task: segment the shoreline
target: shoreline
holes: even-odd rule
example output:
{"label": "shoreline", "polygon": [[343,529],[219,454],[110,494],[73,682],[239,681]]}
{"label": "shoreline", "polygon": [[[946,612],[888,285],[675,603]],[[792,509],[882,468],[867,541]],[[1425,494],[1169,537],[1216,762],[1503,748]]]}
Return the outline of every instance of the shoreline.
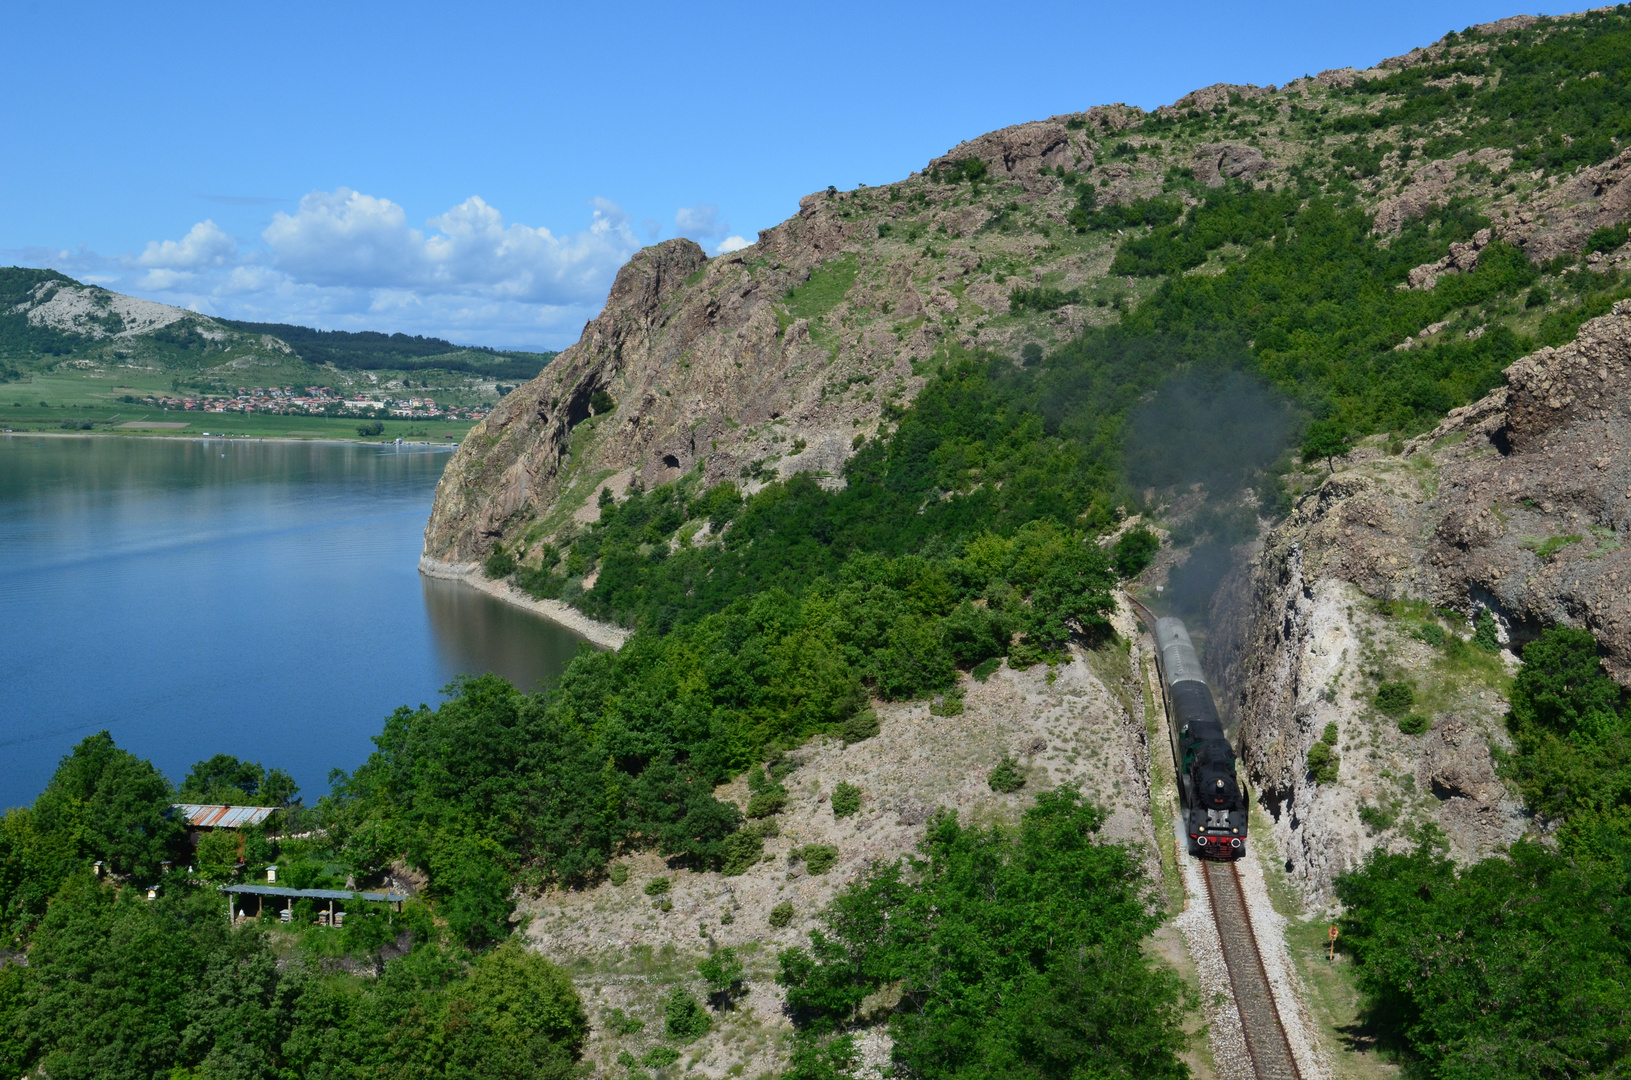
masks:
{"label": "shoreline", "polygon": [[457,581],[504,602],[522,608],[556,623],[598,646],[615,651],[627,641],[632,632],[617,626],[593,619],[560,601],[534,598],[518,590],[507,581],[487,579],[482,572],[480,563],[449,563],[422,555],[418,571],[425,576],[442,580]]}
{"label": "shoreline", "polygon": [[45,431],[5,430],[0,432],[0,437],[95,438],[111,437],[120,438],[162,439],[176,441],[210,441],[223,440],[242,443],[261,442],[376,446],[380,447],[407,446],[436,447],[451,451],[457,449],[459,443],[428,441],[374,441],[325,436],[308,438],[293,436],[245,436],[224,434],[184,433],[149,433],[142,431]]}

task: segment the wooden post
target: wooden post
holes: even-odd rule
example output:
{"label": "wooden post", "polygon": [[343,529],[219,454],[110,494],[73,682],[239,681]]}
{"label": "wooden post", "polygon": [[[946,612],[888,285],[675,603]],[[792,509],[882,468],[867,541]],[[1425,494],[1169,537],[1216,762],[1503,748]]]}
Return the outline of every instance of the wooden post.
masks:
{"label": "wooden post", "polygon": [[1329,947],[1328,956],[1328,960],[1334,963],[1334,946],[1339,934],[1339,928],[1335,925],[1330,925],[1328,931]]}

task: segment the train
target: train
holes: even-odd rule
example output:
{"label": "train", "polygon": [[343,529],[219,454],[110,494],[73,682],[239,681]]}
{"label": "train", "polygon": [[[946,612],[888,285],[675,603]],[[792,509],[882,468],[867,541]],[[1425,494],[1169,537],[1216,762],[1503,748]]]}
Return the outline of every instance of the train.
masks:
{"label": "train", "polygon": [[1180,619],[1167,617],[1154,620],[1154,635],[1160,655],[1160,669],[1167,697],[1170,739],[1179,779],[1190,855],[1208,859],[1231,861],[1244,855],[1248,826],[1247,801],[1238,777],[1236,760],[1186,627]]}

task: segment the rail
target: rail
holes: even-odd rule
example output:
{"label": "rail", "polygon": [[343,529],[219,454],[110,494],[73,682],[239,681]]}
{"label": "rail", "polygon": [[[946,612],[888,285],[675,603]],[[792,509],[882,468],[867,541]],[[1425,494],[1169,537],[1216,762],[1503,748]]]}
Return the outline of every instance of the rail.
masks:
{"label": "rail", "polygon": [[[1235,861],[1200,860],[1219,941],[1256,1080],[1300,1080],[1300,1075],[1263,963]],[[1159,647],[1153,649],[1169,733],[1174,748],[1175,766],[1181,773],[1172,713]],[[1128,594],[1129,602],[1154,639],[1155,616],[1139,601]]]}

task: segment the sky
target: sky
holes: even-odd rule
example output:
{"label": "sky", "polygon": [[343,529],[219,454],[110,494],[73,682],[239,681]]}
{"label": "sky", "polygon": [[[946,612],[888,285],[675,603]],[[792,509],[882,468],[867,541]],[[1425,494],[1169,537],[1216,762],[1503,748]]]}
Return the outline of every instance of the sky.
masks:
{"label": "sky", "polygon": [[1365,67],[1456,30],[1515,13],[1512,0],[1237,3],[864,3],[778,4],[324,3],[67,3],[8,0],[0,51],[0,264],[47,267],[123,292],[226,317],[340,329],[419,333],[498,348],[557,349],[572,343],[601,307],[617,268],[641,246],[685,234],[716,254],[736,249],[794,213],[804,193],[900,180],[963,140],[1003,126],[1116,101],[1151,109],[1213,82],[1276,84],[1338,66]]}

